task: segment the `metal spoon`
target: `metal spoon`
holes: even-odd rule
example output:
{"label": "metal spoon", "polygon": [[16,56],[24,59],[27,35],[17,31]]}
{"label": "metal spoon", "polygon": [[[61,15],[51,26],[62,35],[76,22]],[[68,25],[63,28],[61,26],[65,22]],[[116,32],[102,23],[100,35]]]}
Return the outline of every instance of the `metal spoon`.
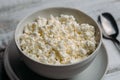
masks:
{"label": "metal spoon", "polygon": [[102,13],[102,14],[98,16],[98,21],[102,29],[103,35],[104,38],[112,40],[116,47],[120,50],[120,41],[117,40],[117,37],[119,33],[119,30],[114,18],[113,17],[111,14],[106,12],[107,13]]}

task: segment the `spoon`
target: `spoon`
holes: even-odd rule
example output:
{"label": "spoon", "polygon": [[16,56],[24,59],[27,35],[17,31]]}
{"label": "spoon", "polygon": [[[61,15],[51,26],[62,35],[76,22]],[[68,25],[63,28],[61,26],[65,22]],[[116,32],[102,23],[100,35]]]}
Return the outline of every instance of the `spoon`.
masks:
{"label": "spoon", "polygon": [[102,14],[98,16],[98,21],[101,27],[103,35],[103,38],[107,39],[112,40],[116,47],[120,50],[120,41],[118,40],[117,39],[118,33],[119,35],[119,30],[114,18],[113,17],[111,14],[106,12],[107,13],[102,13]]}

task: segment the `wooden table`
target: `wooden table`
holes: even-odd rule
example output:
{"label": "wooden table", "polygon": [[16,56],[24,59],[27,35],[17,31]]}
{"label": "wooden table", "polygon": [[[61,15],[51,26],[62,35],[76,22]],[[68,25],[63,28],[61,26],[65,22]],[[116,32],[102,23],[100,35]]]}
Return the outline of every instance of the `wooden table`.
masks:
{"label": "wooden table", "polygon": [[[97,16],[103,12],[110,12],[115,18],[119,27],[119,31],[120,29],[120,0],[0,0],[0,46],[2,45],[1,41],[8,42],[8,40],[10,40],[13,35],[13,31],[15,30],[16,26],[21,19],[32,12],[37,10],[40,9],[51,7],[69,7],[78,9],[82,11],[83,11],[89,15],[97,21]],[[120,66],[120,61],[114,61],[113,57],[112,57],[113,55],[118,56],[119,56],[118,58],[120,58],[119,52],[116,51],[116,49],[112,50],[109,48],[109,44],[113,45],[114,46],[111,41],[105,40],[103,40],[103,42],[106,46],[108,50],[109,59],[109,63],[108,72],[105,76],[105,80],[119,80],[120,78],[120,69],[119,64]],[[116,54],[111,54],[113,53],[109,51],[110,50],[112,51]],[[4,71],[0,70],[0,74],[3,72]],[[0,75],[0,79],[3,76],[5,75],[3,74],[2,76]],[[120,39],[120,34],[118,37],[119,41]],[[0,62],[1,64],[1,59],[0,58]],[[1,68],[1,65],[0,66]]]}

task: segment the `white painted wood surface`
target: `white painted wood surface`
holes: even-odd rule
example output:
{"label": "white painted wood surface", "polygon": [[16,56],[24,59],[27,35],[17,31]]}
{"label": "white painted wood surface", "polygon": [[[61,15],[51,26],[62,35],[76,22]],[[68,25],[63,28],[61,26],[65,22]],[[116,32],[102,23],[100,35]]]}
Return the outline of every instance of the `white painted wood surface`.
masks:
{"label": "white painted wood surface", "polygon": [[[14,29],[15,31],[16,26],[21,19],[25,16],[36,10],[45,8],[50,7],[70,7],[78,9],[83,11],[92,17],[97,21],[97,17],[100,13],[105,12],[110,12],[115,18],[119,27],[119,31],[120,29],[120,0],[0,0],[0,46],[3,45],[2,42],[3,41],[8,42],[8,40],[10,40],[13,35]],[[113,43],[111,41],[107,40],[103,40],[104,43],[106,47],[109,57],[109,63],[108,72],[105,77],[104,79],[107,80],[119,80],[120,78],[120,52],[115,48]],[[120,34],[118,37],[119,41],[120,39]],[[6,47],[5,46],[1,46],[4,47]]]}

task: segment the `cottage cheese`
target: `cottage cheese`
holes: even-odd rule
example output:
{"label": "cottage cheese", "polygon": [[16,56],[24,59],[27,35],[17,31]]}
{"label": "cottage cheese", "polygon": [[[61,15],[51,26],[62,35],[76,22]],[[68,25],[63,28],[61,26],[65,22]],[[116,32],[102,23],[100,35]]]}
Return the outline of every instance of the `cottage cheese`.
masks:
{"label": "cottage cheese", "polygon": [[21,50],[28,56],[33,59],[39,62],[46,64],[53,64],[57,65],[62,64],[69,64],[74,63],[80,61],[88,56],[95,50],[96,46],[95,35],[94,36],[95,32],[94,26],[84,23],[83,24],[79,24],[74,17],[75,16],[69,15],[60,15],[59,17],[55,17],[51,15],[49,18],[45,18],[39,17],[34,21],[25,25],[23,33],[19,38]]}

